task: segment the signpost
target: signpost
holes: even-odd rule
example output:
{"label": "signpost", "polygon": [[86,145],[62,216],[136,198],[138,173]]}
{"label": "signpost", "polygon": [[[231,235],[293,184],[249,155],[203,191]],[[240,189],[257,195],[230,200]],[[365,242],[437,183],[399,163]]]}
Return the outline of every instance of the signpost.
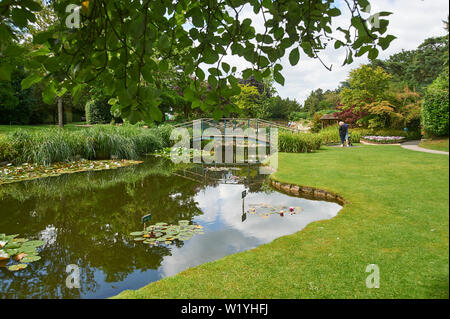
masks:
{"label": "signpost", "polygon": [[144,231],[146,228],[146,223],[151,220],[151,214],[149,214],[142,217],[142,222],[144,225]]}
{"label": "signpost", "polygon": [[243,223],[246,219],[246,213],[244,211],[244,200],[247,195],[247,190],[244,190],[242,193],[242,221]]}

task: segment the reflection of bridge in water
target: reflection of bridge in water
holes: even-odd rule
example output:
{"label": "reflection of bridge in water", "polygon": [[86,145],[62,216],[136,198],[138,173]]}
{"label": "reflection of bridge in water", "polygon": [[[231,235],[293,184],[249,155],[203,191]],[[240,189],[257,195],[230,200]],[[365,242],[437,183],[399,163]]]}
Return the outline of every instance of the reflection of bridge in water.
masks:
{"label": "reflection of bridge in water", "polygon": [[[190,137],[189,148],[200,150],[207,144],[216,151],[220,151],[222,155],[218,155],[214,162],[227,163],[261,163],[270,154],[277,152],[278,148],[278,130],[284,130],[296,132],[296,130],[276,123],[260,119],[223,118],[217,121],[210,118],[204,118],[175,125],[175,128],[181,132],[184,128]],[[208,143],[213,140],[215,143]]]}
{"label": "reflection of bridge in water", "polygon": [[248,163],[244,164],[223,165],[207,164],[201,163],[203,164],[194,164],[187,169],[182,169],[173,174],[202,184],[242,184],[249,186],[262,183],[267,175],[261,175],[259,172],[260,165],[253,165]]}

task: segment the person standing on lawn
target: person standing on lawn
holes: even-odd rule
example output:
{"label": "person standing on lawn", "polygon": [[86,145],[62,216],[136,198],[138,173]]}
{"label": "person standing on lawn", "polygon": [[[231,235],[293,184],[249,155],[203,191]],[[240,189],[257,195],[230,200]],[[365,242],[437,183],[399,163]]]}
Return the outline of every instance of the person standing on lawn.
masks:
{"label": "person standing on lawn", "polygon": [[349,138],[348,125],[346,124],[342,121],[340,121],[339,124],[339,133],[341,141],[341,147],[345,147],[344,146],[345,143],[348,148],[349,146]]}

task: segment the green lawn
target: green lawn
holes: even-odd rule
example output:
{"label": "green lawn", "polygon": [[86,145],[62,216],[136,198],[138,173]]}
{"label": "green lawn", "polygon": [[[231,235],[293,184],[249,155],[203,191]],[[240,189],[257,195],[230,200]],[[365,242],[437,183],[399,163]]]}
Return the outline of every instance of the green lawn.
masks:
{"label": "green lawn", "polygon": [[419,146],[422,147],[429,149],[449,152],[449,138],[444,138],[442,139],[437,139],[427,140],[420,143]]}
{"label": "green lawn", "polygon": [[[232,255],[182,272],[175,276],[166,278],[135,291],[125,291],[115,298],[449,298],[449,165],[448,156],[409,151],[398,146],[363,146],[356,148],[326,148],[313,154],[280,154],[279,169],[274,178],[281,181],[317,187],[338,193],[348,202],[335,218],[310,224],[303,230],[252,250]],[[380,269],[380,289],[368,289],[364,284],[368,275],[365,271],[368,264],[377,264]]]}
{"label": "green lawn", "polygon": [[[47,124],[49,125],[0,125],[0,134],[8,134],[20,128],[20,129],[31,130],[38,130],[43,128],[58,127],[57,125],[53,125]],[[66,129],[74,130],[76,129],[80,129],[80,127],[75,126],[78,125],[82,125],[86,123],[82,122],[72,122],[74,123],[69,123],[64,125],[65,130]]]}

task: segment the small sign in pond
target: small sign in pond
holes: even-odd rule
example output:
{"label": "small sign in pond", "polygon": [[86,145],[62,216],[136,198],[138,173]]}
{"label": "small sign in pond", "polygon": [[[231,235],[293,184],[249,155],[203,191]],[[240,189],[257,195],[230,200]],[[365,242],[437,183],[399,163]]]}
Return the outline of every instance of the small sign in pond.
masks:
{"label": "small sign in pond", "polygon": [[142,217],[142,223],[145,223],[151,220],[151,214],[149,214]]}

